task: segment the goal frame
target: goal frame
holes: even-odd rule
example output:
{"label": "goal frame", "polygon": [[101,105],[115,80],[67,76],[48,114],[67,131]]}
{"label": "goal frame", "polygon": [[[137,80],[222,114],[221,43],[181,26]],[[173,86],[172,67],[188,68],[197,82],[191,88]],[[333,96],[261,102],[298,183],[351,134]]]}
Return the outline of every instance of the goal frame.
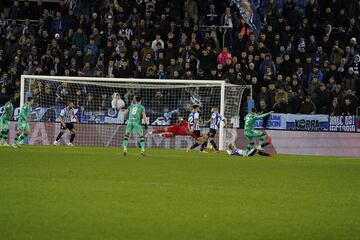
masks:
{"label": "goal frame", "polygon": [[[136,83],[153,83],[157,84],[161,83],[176,84],[197,84],[202,85],[206,84],[217,85],[220,87],[220,112],[224,117],[225,105],[225,94],[226,82],[221,80],[189,80],[167,79],[147,79],[125,78],[107,78],[85,77],[61,76],[32,75],[21,75],[20,101],[20,107],[22,107],[24,103],[25,93],[25,79],[46,80],[53,80],[60,81],[62,80],[74,81],[101,82]],[[222,121],[219,130],[219,149],[224,151],[224,130],[223,123]],[[252,99],[252,89],[250,86],[250,94]],[[247,84],[246,87],[249,87]]]}

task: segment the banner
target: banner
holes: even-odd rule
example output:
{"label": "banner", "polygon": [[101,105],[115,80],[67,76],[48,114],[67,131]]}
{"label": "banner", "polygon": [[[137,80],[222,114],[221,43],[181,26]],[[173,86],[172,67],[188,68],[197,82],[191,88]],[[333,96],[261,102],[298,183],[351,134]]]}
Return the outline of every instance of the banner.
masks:
{"label": "banner", "polygon": [[305,115],[287,114],[287,118],[286,127],[287,130],[291,130],[310,131],[329,131],[329,116],[327,115]]}
{"label": "banner", "polygon": [[330,116],[329,119],[329,131],[334,132],[356,132],[356,124],[357,124],[355,116]]}
{"label": "banner", "polygon": [[239,10],[242,17],[245,21],[247,25],[249,25],[256,37],[260,36],[259,35],[259,32],[261,28],[261,21],[254,4],[253,0],[232,0],[231,3],[236,6]]}
{"label": "banner", "polygon": [[264,128],[271,129],[286,129],[286,120],[287,122],[286,114],[272,114],[267,118],[257,120],[255,124],[255,128],[260,129]]}
{"label": "banner", "polygon": [[[290,154],[320,155],[327,156],[345,156],[360,157],[360,134],[332,132],[283,131],[269,130],[265,132],[273,138],[272,145],[267,147],[266,150],[273,153]],[[76,146],[80,146],[115,147],[119,148],[119,152],[122,147],[122,143],[125,132],[125,126],[114,124],[75,124],[77,134],[74,142]],[[55,139],[60,130],[60,124],[56,123],[40,122],[31,122],[31,133],[29,136],[29,144],[44,145],[51,145]],[[145,137],[145,143],[147,148],[168,148],[185,149],[195,141],[192,138],[187,136],[179,136],[175,138],[165,138],[149,135]],[[244,135],[244,131],[240,129],[229,129],[225,131],[224,140],[224,146],[232,144],[241,149],[246,149],[248,142]],[[11,122],[9,141],[13,140],[17,131],[17,122]],[[70,138],[70,134],[67,130],[61,140],[61,145],[67,144]],[[131,147],[137,147],[138,139],[132,137],[129,142]],[[156,127],[152,127],[148,130],[156,129]]]}

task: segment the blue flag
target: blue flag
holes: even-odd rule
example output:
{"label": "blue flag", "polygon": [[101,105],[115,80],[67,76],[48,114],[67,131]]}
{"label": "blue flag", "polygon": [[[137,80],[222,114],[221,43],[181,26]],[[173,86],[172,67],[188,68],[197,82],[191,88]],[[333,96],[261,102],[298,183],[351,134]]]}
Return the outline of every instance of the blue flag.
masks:
{"label": "blue flag", "polygon": [[256,10],[253,0],[231,0],[231,3],[236,6],[239,10],[242,17],[245,21],[247,25],[249,25],[256,37],[260,36],[259,35],[259,32],[261,28],[261,21],[259,16]]}

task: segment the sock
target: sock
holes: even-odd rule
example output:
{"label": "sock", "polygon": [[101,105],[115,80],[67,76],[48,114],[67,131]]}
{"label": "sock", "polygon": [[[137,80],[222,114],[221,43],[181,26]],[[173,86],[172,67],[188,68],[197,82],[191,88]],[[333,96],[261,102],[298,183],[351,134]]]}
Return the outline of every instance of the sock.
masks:
{"label": "sock", "polygon": [[17,143],[19,139],[20,135],[17,133],[14,140],[14,144],[18,144]]}
{"label": "sock", "polygon": [[2,139],[5,141],[3,142],[4,144],[8,142],[8,134],[9,130],[5,131],[4,131],[2,135]]}
{"label": "sock", "polygon": [[250,142],[247,146],[246,150],[245,151],[246,155],[247,155],[249,151],[253,149],[254,145],[254,142]]}
{"label": "sock", "polygon": [[20,140],[23,140],[26,136],[27,138],[27,134],[25,133],[24,133],[20,136]]}
{"label": "sock", "polygon": [[259,145],[262,146],[263,146],[263,144],[265,140],[267,137],[267,136],[268,135],[264,134],[262,135],[261,136],[259,141]]}
{"label": "sock", "polygon": [[129,137],[125,136],[124,138],[123,145],[124,150],[127,150]]}
{"label": "sock", "polygon": [[192,145],[190,149],[192,150],[199,146],[200,146],[200,144],[196,142],[196,143]]}
{"label": "sock", "polygon": [[0,141],[3,139],[5,139],[5,131],[1,131],[3,132],[0,132]]}
{"label": "sock", "polygon": [[210,142],[215,150],[218,151],[219,150],[214,140],[211,140]]}
{"label": "sock", "polygon": [[142,135],[140,138],[140,142],[139,140],[140,143],[141,151],[145,151],[144,137]]}
{"label": "sock", "polygon": [[73,143],[75,136],[75,134],[71,134],[70,141],[70,143]]}
{"label": "sock", "polygon": [[206,140],[201,146],[201,151],[205,150],[207,147],[208,142]]}
{"label": "sock", "polygon": [[64,133],[60,132],[57,137],[56,140],[57,141],[59,141]]}

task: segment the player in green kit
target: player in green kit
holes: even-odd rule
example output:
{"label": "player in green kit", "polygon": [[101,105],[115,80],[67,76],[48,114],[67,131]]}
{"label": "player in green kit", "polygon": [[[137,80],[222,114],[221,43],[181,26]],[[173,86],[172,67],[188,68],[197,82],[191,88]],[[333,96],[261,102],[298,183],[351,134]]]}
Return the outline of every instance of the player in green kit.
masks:
{"label": "player in green kit", "polygon": [[22,144],[23,139],[30,134],[30,129],[29,120],[28,118],[30,113],[31,107],[31,106],[33,103],[33,99],[32,97],[28,97],[27,101],[22,107],[20,111],[18,122],[18,127],[17,129],[18,131],[15,137],[14,142],[12,146],[15,148],[16,148],[21,144]]}
{"label": "player in green kit", "polygon": [[138,136],[140,140],[141,153],[144,157],[145,153],[145,147],[143,130],[141,126],[141,118],[142,118],[145,124],[145,128],[147,128],[146,124],[147,122],[147,118],[144,107],[141,103],[141,97],[137,96],[135,98],[134,96],[135,103],[131,104],[125,112],[125,117],[128,113],[128,120],[126,128],[125,133],[123,144],[124,154],[125,156],[127,154],[127,150],[129,138],[131,133],[133,132],[138,135]]}
{"label": "player in green kit", "polygon": [[[10,146],[8,143],[8,137],[10,126],[10,122],[13,116],[14,108],[13,104],[14,104],[16,100],[15,97],[12,97],[4,106],[4,111],[0,118],[0,146],[6,146],[6,147]],[[1,143],[2,141],[2,145]]]}
{"label": "player in green kit", "polygon": [[269,142],[264,144],[265,139],[266,140],[267,136],[266,134],[260,131],[255,130],[255,127],[254,127],[256,120],[263,118],[272,113],[274,112],[272,111],[264,114],[258,115],[257,113],[257,109],[253,108],[251,113],[247,114],[245,118],[244,117],[245,123],[244,130],[244,134],[247,139],[249,143],[246,150],[245,151],[245,155],[249,155],[248,154],[254,147],[254,143],[255,145],[254,139],[259,138],[259,144],[257,148],[258,149],[259,153],[264,151],[263,147],[269,144],[271,140],[270,136],[269,138]]}

